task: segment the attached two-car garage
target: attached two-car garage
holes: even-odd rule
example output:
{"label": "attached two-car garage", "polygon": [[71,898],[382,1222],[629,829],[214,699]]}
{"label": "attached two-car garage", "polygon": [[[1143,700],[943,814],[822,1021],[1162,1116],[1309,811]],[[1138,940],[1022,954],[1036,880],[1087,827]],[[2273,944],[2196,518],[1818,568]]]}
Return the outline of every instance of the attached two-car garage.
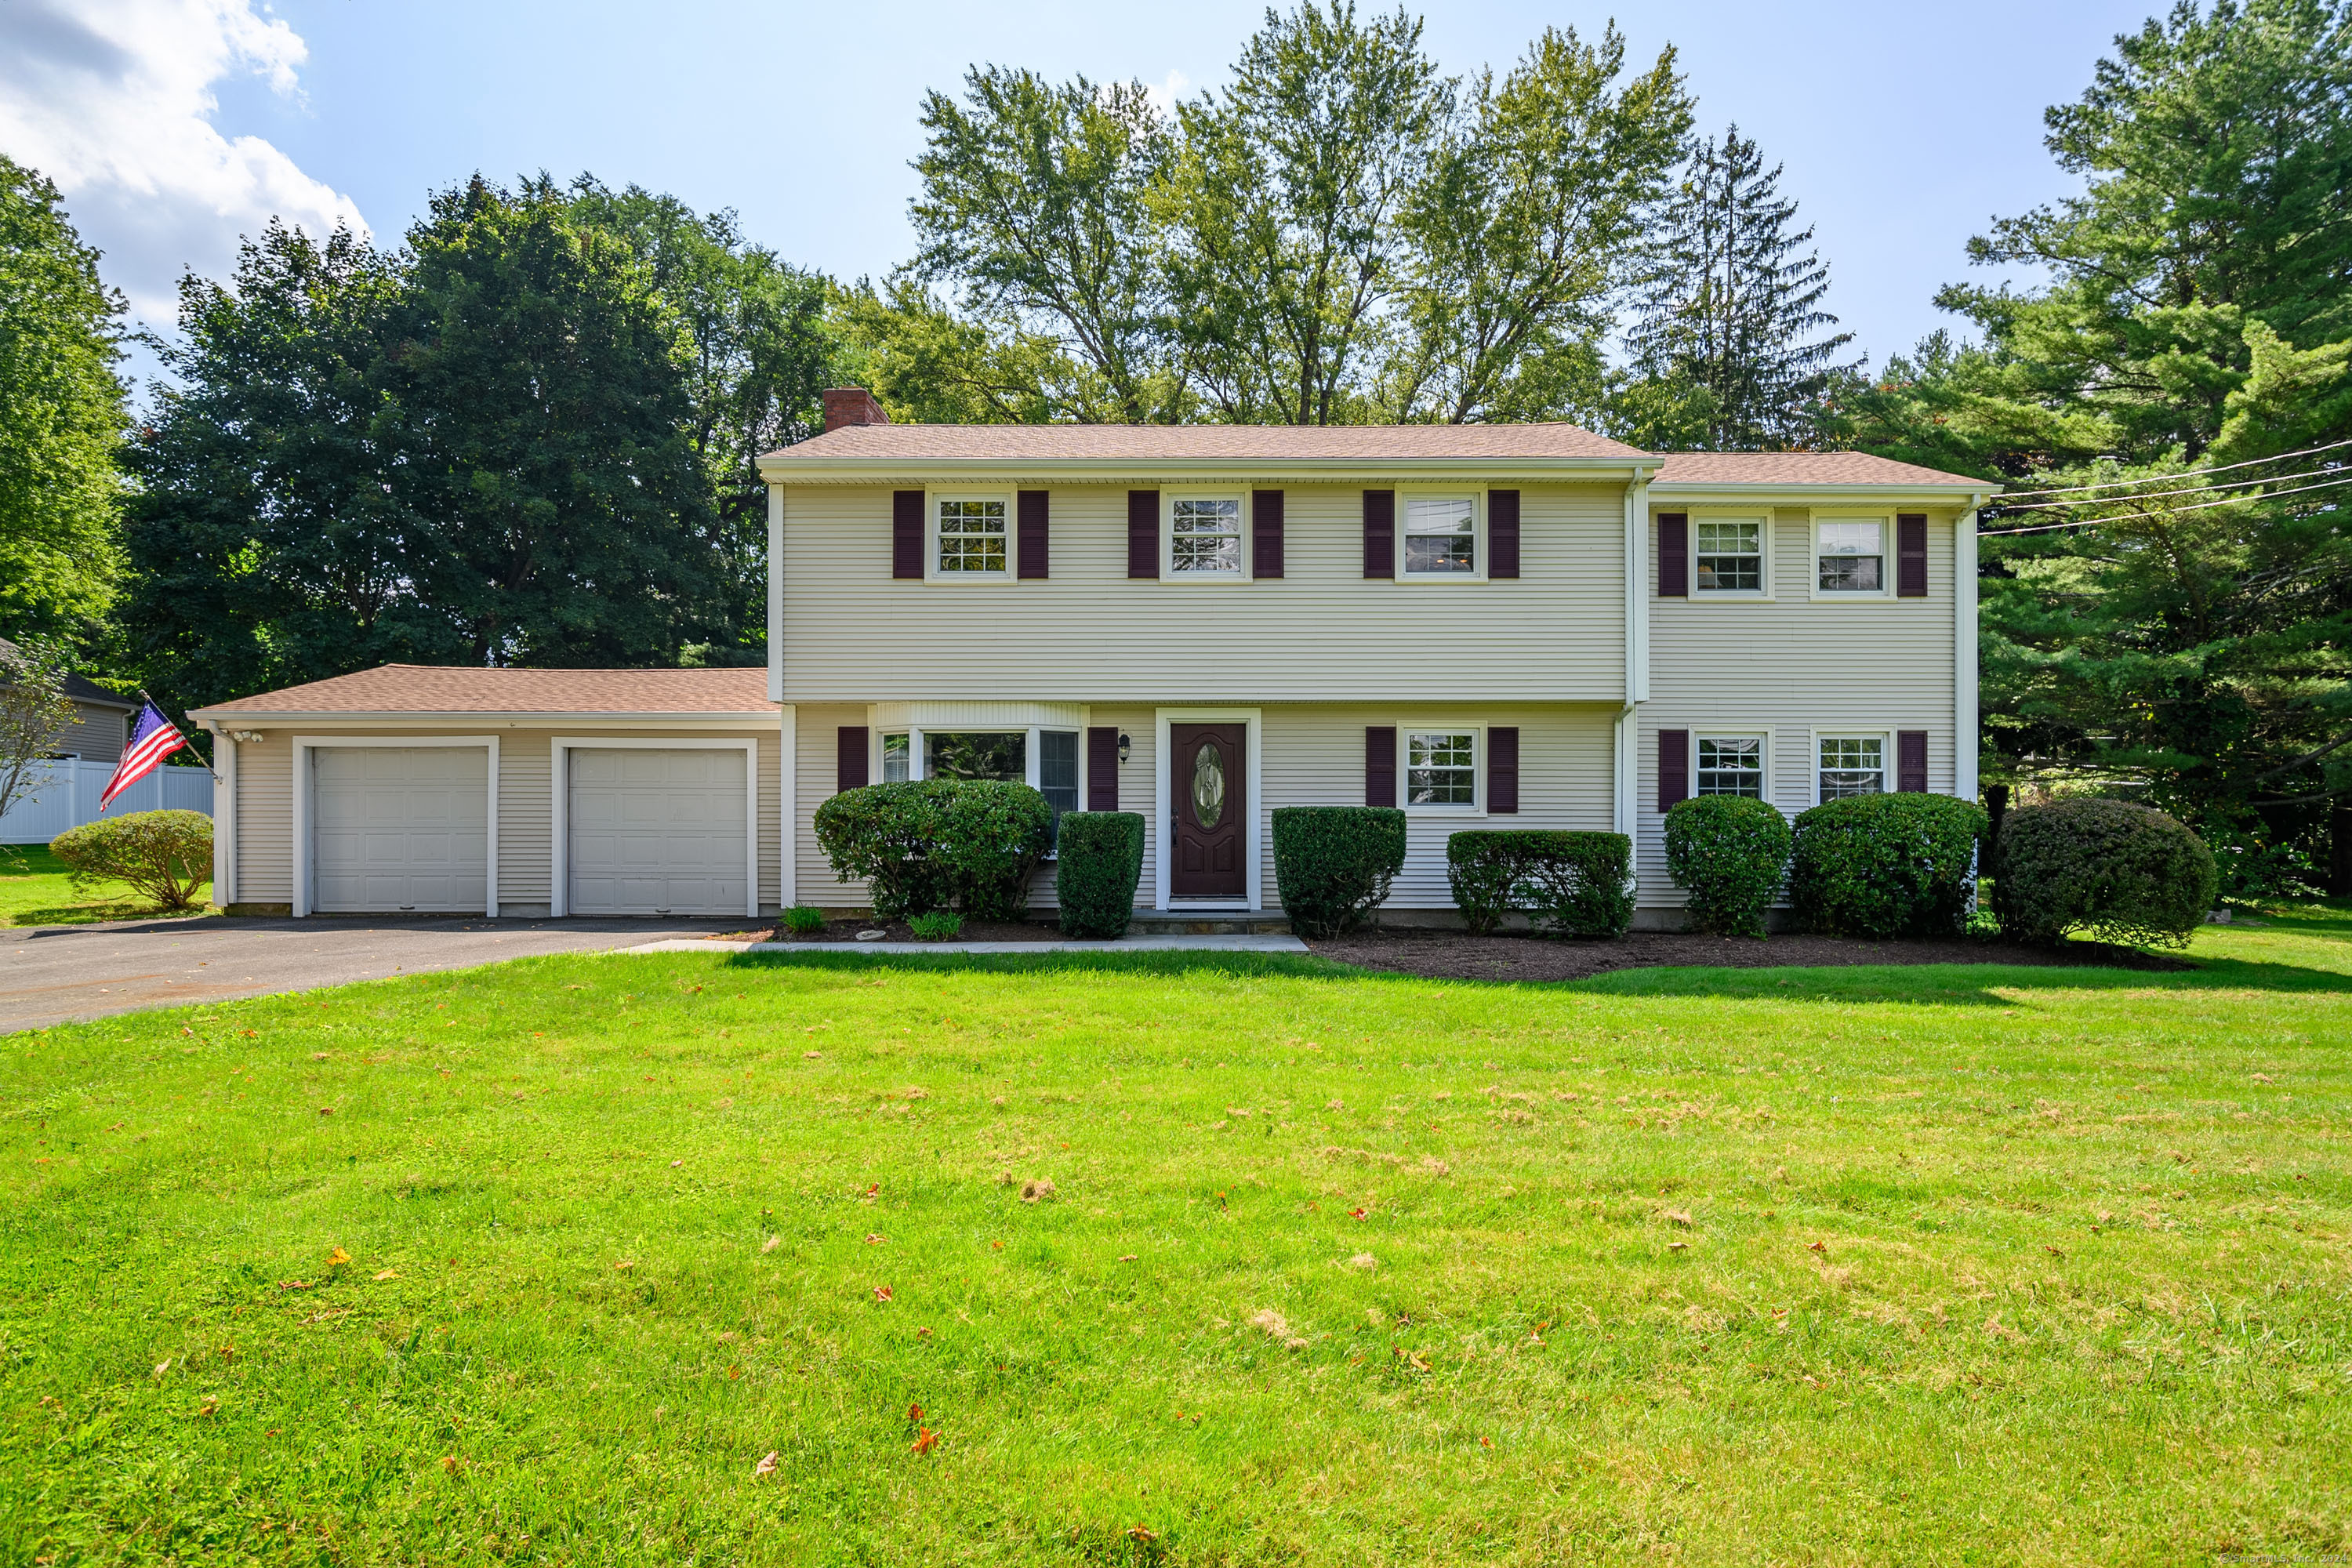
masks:
{"label": "attached two-car garage", "polygon": [[[543,774],[509,750],[509,810],[526,839],[544,822],[539,845],[509,844],[508,855],[528,863],[542,845],[553,883],[547,912],[583,916],[756,916],[756,745],[746,742],[667,743],[555,739]],[[451,737],[434,744],[306,742],[310,898],[297,913],[497,913],[490,888],[498,878],[499,746],[488,737]],[[544,816],[533,797],[544,779]]]}

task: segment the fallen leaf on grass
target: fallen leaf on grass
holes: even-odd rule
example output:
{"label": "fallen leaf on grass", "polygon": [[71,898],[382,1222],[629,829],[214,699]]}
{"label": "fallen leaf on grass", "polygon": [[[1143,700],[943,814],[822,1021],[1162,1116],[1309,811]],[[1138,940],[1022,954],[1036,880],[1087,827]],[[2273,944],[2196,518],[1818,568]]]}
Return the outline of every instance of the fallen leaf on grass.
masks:
{"label": "fallen leaf on grass", "polygon": [[887,1285],[875,1287],[873,1290],[874,1299],[878,1302],[890,1302],[893,1299],[893,1292],[892,1288]]}
{"label": "fallen leaf on grass", "polygon": [[1349,1217],[1360,1220],[1366,1218],[1369,1211],[1364,1207],[1360,1206],[1349,1211]]}
{"label": "fallen leaf on grass", "polygon": [[613,1267],[614,1271],[627,1271],[633,1269],[635,1266],[634,1260],[626,1260],[615,1263]]}
{"label": "fallen leaf on grass", "polygon": [[765,1240],[761,1248],[762,1254],[772,1253],[781,1246],[781,1237],[772,1235]]}
{"label": "fallen leaf on grass", "polygon": [[1690,1244],[1685,1241],[1677,1240],[1668,1243],[1669,1250],[1683,1250],[1687,1249]]}
{"label": "fallen leaf on grass", "polygon": [[345,1249],[338,1246],[331,1250],[325,1260],[327,1267],[335,1268],[346,1265],[351,1261],[351,1257]]}
{"label": "fallen leaf on grass", "polygon": [[883,1243],[886,1239],[881,1234],[869,1233],[864,1238],[866,1245],[876,1245]]}
{"label": "fallen leaf on grass", "polygon": [[1672,1223],[1684,1227],[1691,1227],[1694,1224],[1693,1216],[1686,1211],[1669,1208],[1664,1211],[1664,1216]]}
{"label": "fallen leaf on grass", "polygon": [[199,1417],[207,1417],[216,1414],[219,1400],[215,1397],[206,1397],[194,1413]]}
{"label": "fallen leaf on grass", "polygon": [[1138,1260],[1139,1255],[1122,1255],[1118,1258],[1118,1261],[1124,1263]]}
{"label": "fallen leaf on grass", "polygon": [[912,1451],[918,1455],[926,1454],[937,1447],[939,1440],[938,1433],[928,1427],[921,1427],[912,1445]]}
{"label": "fallen leaf on grass", "polygon": [[299,1279],[287,1279],[277,1282],[277,1288],[282,1290],[306,1290],[313,1288],[310,1282]]}
{"label": "fallen leaf on grass", "polygon": [[739,1363],[729,1367],[725,1374],[730,1381],[740,1381],[743,1374],[742,1368]]}
{"label": "fallen leaf on grass", "polygon": [[458,1458],[453,1455],[441,1457],[438,1462],[441,1468],[447,1473],[455,1473],[460,1463]]}
{"label": "fallen leaf on grass", "polygon": [[761,1478],[775,1474],[779,1467],[779,1454],[775,1451],[771,1451],[756,1463],[754,1472],[755,1479]]}
{"label": "fallen leaf on grass", "polygon": [[322,1116],[331,1116],[333,1112],[333,1108],[330,1106],[318,1107],[318,1113]]}
{"label": "fallen leaf on grass", "polygon": [[377,1281],[387,1281],[398,1279],[399,1276],[396,1270],[387,1268],[377,1272],[373,1278]]}
{"label": "fallen leaf on grass", "polygon": [[155,1365],[152,1372],[153,1376],[160,1379],[164,1375],[172,1363],[171,1358],[167,1358]]}
{"label": "fallen leaf on grass", "polygon": [[1129,1538],[1140,1543],[1148,1543],[1156,1540],[1156,1533],[1142,1524],[1139,1523],[1127,1528],[1126,1533]]}
{"label": "fallen leaf on grass", "polygon": [[2065,1254],[2054,1246],[2044,1244],[2043,1250],[2063,1259]]}
{"label": "fallen leaf on grass", "polygon": [[1820,1253],[1826,1253],[1826,1243],[1817,1240],[1808,1244],[1809,1249]]}

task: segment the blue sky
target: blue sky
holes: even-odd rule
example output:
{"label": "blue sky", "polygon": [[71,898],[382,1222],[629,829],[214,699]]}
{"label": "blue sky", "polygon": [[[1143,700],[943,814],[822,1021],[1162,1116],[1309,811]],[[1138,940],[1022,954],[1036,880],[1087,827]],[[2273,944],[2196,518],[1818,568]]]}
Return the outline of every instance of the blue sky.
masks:
{"label": "blue sky", "polygon": [[[756,5],[731,0],[9,0],[0,7],[0,151],[51,172],[142,320],[166,325],[182,266],[225,275],[238,238],[277,212],[315,226],[355,216],[381,237],[397,237],[434,190],[478,170],[499,179],[541,169],[668,190],[699,208],[735,207],[748,234],[795,262],[847,276],[885,271],[907,256],[919,96],[983,60],[1193,93],[1217,85],[1265,7],[1220,0],[1171,5]],[[1969,276],[1962,246],[1989,221],[2078,189],[2041,146],[2042,108],[2078,97],[2115,34],[2141,26],[2158,0],[1980,0],[1966,5],[1659,0],[1619,16],[1636,60],[1674,43],[1707,130],[1735,121],[1779,163],[1833,271],[1830,304],[1876,363],[1945,321],[1930,303],[1938,284]],[[1609,5],[1498,3],[1428,9],[1426,45],[1448,71],[1506,67],[1547,24],[1595,34],[1618,12]]]}

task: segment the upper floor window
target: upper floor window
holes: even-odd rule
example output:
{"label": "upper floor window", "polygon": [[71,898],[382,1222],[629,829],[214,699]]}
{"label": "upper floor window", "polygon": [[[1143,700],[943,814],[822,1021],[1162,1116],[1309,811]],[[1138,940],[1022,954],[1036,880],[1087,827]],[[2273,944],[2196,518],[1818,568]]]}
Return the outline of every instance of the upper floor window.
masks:
{"label": "upper floor window", "polygon": [[1818,524],[1818,584],[1822,592],[1879,593],[1884,585],[1884,524],[1879,520],[1824,521]]}
{"label": "upper floor window", "polygon": [[1721,738],[1701,737],[1696,742],[1696,795],[1720,795],[1761,799],[1763,795],[1763,763],[1764,742],[1760,737]]}
{"label": "upper floor window", "polygon": [[1696,521],[1694,545],[1696,589],[1701,592],[1761,593],[1763,586],[1763,525],[1760,520]]}
{"label": "upper floor window", "polygon": [[1407,574],[1454,574],[1476,573],[1475,503],[1470,496],[1410,496],[1405,499],[1403,569]]}
{"label": "upper floor window", "polygon": [[1848,796],[1885,793],[1884,739],[1877,736],[1857,737],[1824,737],[1820,740],[1819,799],[1824,802]]}
{"label": "upper floor window", "polygon": [[1476,732],[1410,732],[1406,733],[1407,805],[1475,806],[1476,798],[1475,785]]}
{"label": "upper floor window", "polygon": [[937,569],[940,574],[1006,574],[1007,568],[1007,506],[1003,498],[940,499],[937,503]]}
{"label": "upper floor window", "polygon": [[1178,575],[1241,575],[1244,570],[1241,499],[1237,497],[1177,497],[1172,500],[1171,518],[1171,572]]}

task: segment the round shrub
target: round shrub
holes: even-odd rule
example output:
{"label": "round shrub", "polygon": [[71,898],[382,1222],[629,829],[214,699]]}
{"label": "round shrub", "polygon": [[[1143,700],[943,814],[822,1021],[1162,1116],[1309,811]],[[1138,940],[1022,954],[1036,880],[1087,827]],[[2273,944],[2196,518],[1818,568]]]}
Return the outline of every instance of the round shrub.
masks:
{"label": "round shrub", "polygon": [[1633,900],[1630,885],[1631,839],[1613,833],[1559,830],[1499,829],[1463,831],[1448,836],[1448,883],[1471,933],[1488,934],[1513,910],[1528,911],[1533,927],[1565,935],[1613,938],[1630,929]]}
{"label": "round shrub", "polygon": [[1401,809],[1373,807],[1282,807],[1272,812],[1272,837],[1282,905],[1298,934],[1326,939],[1358,928],[1385,899],[1394,878],[1402,868],[1406,850],[1406,816]]}
{"label": "round shrub", "polygon": [[2055,942],[2078,929],[2115,942],[2182,946],[2212,907],[2219,881],[2214,857],[2197,834],[2169,816],[2147,807],[2112,799],[2084,797],[2009,811],[2003,819],[1995,869],[1994,903],[2004,934],[2023,942]]}
{"label": "round shrub", "polygon": [[1790,894],[1799,921],[1808,930],[1827,934],[1874,938],[1950,935],[1962,929],[1973,890],[1976,846],[1988,820],[1982,808],[1971,802],[1918,792],[1854,796],[1831,801],[1799,815],[1793,826]]}
{"label": "round shrub", "polygon": [[1121,812],[1070,812],[1062,816],[1059,832],[1055,884],[1060,931],[1072,937],[1112,939],[1123,935],[1130,922],[1144,851],[1145,820],[1140,814]]}
{"label": "round shrub", "polygon": [[1780,809],[1761,800],[1728,795],[1706,795],[1684,799],[1668,810],[1664,827],[1668,874],[1687,892],[1686,912],[1692,927],[1697,931],[1762,938],[1765,934],[1765,914],[1786,883],[1793,834]]}
{"label": "round shrub", "polygon": [[184,810],[163,810],[94,820],[54,837],[49,848],[68,867],[71,884],[79,891],[108,880],[126,883],[163,910],[175,911],[194,907],[196,891],[212,877],[213,822],[205,814]]}
{"label": "round shrub", "polygon": [[866,786],[836,795],[819,805],[814,815],[814,832],[840,881],[865,879],[877,919],[904,919],[953,903],[976,919],[1020,919],[1025,910],[1028,882],[1051,844],[1052,809],[1040,792],[1025,784],[982,781],[931,780]]}

